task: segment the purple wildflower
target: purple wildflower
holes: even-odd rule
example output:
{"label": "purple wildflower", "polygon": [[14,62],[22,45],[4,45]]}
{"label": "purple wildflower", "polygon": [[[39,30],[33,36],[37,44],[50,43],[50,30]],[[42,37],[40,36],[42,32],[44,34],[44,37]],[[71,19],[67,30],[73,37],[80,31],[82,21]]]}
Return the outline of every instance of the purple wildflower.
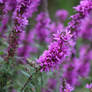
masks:
{"label": "purple wildflower", "polygon": [[19,0],[21,1],[17,1],[17,3],[16,10],[15,10],[13,18],[15,19],[15,25],[16,23],[15,27],[16,31],[22,31],[28,23],[28,18],[33,16],[32,15],[37,9],[38,4],[39,5],[40,0],[35,0],[37,1],[31,0],[26,0],[28,1],[24,0]]}
{"label": "purple wildflower", "polygon": [[57,40],[53,42],[49,45],[48,50],[45,50],[42,55],[42,57],[41,55],[37,61],[39,65],[40,63],[40,65],[42,69],[41,71],[49,71],[47,70],[52,69],[56,67],[57,65],[62,63],[66,57],[67,56],[71,55],[70,54],[70,46],[69,41],[71,40],[71,36],[69,32],[65,31],[66,32],[58,31],[57,35],[56,33],[55,36],[55,40]]}
{"label": "purple wildflower", "polygon": [[81,20],[82,19],[91,12],[92,8],[92,1],[90,0],[81,0],[80,3],[81,4],[76,7],[73,8],[78,12],[74,15],[72,16],[71,17],[72,20],[69,22],[68,29],[68,30],[72,30],[70,31],[75,35],[72,37],[77,38],[79,35],[80,30],[79,32],[80,29],[78,28],[80,28]]}
{"label": "purple wildflower", "polygon": [[[32,13],[35,12],[39,2],[39,0],[34,0],[36,1],[32,0],[17,0],[17,3],[16,8],[13,14],[14,24],[15,24],[14,28],[9,37],[9,43],[8,54],[8,58],[10,56],[14,56],[15,53],[18,45],[18,41],[19,35],[23,30],[24,32],[24,30],[26,26],[27,24],[28,26],[28,18],[31,17],[32,17]],[[31,9],[34,8],[36,9]]]}

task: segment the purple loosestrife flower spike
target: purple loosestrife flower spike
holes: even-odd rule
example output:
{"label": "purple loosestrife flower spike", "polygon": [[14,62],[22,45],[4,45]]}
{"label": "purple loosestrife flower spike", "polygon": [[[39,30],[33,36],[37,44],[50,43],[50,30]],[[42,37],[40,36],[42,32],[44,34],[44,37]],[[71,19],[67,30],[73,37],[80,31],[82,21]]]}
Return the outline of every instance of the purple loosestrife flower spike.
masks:
{"label": "purple loosestrife flower spike", "polygon": [[16,8],[13,14],[13,17],[15,25],[14,28],[10,34],[9,39],[9,44],[8,53],[8,57],[12,56],[13,57],[14,56],[18,45],[19,35],[23,30],[24,32],[24,30],[26,26],[27,24],[28,26],[28,18],[31,17],[32,17],[32,13],[33,13],[37,10],[37,6],[38,6],[40,1],[38,0],[33,1],[35,0],[17,0],[17,3]]}
{"label": "purple loosestrife flower spike", "polygon": [[18,0],[20,1],[17,0],[17,3],[16,10],[15,10],[13,18],[15,19],[15,27],[16,33],[18,31],[22,32],[20,31],[24,31],[23,30],[28,23],[28,18],[33,16],[32,15],[36,10],[37,12],[37,7],[39,4],[40,0],[34,0],[36,1],[32,0]]}
{"label": "purple loosestrife flower spike", "polygon": [[69,42],[71,39],[71,34],[67,31],[61,32],[63,31],[58,31],[57,34],[53,35],[56,37],[53,39],[57,40],[53,42],[49,45],[48,50],[45,50],[42,55],[42,57],[41,55],[37,61],[38,63],[41,67],[41,71],[47,71],[56,67],[57,65],[62,63],[66,57],[67,56],[71,55],[70,54],[70,46]]}
{"label": "purple loosestrife flower spike", "polygon": [[81,4],[76,7],[74,7],[74,8],[77,13],[75,15],[71,16],[71,21],[69,22],[68,29],[69,30],[73,33],[74,37],[75,40],[79,35],[80,28],[79,30],[81,22],[81,18],[82,19],[92,11],[92,0],[81,0],[80,3]]}

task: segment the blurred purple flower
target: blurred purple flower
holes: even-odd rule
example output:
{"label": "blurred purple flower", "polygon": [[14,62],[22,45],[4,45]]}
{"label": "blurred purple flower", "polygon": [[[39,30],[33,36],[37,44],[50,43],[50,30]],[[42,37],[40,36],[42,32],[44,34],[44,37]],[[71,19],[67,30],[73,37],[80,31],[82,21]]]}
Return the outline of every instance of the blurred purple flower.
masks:
{"label": "blurred purple flower", "polygon": [[92,83],[90,84],[86,84],[86,88],[91,89],[92,87]]}
{"label": "blurred purple flower", "polygon": [[50,41],[49,36],[50,32],[49,29],[50,23],[50,19],[47,13],[46,12],[42,12],[39,14],[38,15],[36,19],[37,23],[34,28],[33,30],[35,31],[37,38],[36,36],[36,40],[38,40],[41,44],[42,42],[49,43],[49,39]]}
{"label": "blurred purple flower", "polygon": [[18,49],[17,48],[18,54],[18,56],[22,57],[27,58],[29,57],[31,53],[36,53],[37,52],[37,48],[35,46],[34,37],[34,33],[31,29],[28,33],[26,32],[22,32],[20,35],[20,40],[19,41],[20,45]]}
{"label": "blurred purple flower", "polygon": [[64,10],[57,10],[56,12],[56,16],[59,20],[60,21],[62,22],[65,21],[68,16],[68,11]]}

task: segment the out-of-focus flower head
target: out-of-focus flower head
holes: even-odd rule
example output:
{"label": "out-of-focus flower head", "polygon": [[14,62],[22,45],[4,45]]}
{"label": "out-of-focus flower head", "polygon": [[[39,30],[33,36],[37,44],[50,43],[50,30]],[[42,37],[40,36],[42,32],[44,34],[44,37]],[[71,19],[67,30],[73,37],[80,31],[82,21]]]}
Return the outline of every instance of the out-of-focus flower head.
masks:
{"label": "out-of-focus flower head", "polygon": [[68,11],[64,10],[58,10],[57,12],[56,10],[56,15],[55,15],[61,22],[65,21],[68,16]]}

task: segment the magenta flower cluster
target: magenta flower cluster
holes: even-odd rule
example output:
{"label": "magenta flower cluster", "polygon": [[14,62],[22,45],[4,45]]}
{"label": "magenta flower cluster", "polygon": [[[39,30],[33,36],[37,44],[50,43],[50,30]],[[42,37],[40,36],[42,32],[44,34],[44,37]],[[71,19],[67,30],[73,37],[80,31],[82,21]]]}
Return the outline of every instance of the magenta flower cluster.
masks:
{"label": "magenta flower cluster", "polygon": [[56,37],[54,37],[55,41],[50,44],[47,51],[46,49],[43,54],[42,53],[42,57],[41,55],[40,57],[37,61],[39,65],[40,63],[41,68],[42,66],[42,71],[48,71],[49,69],[53,69],[54,68],[59,64],[63,63],[63,62],[67,55],[68,57],[70,54],[71,49],[70,48],[70,42],[72,35],[70,34],[71,33],[66,30],[63,31],[58,31],[57,34],[53,35]]}

